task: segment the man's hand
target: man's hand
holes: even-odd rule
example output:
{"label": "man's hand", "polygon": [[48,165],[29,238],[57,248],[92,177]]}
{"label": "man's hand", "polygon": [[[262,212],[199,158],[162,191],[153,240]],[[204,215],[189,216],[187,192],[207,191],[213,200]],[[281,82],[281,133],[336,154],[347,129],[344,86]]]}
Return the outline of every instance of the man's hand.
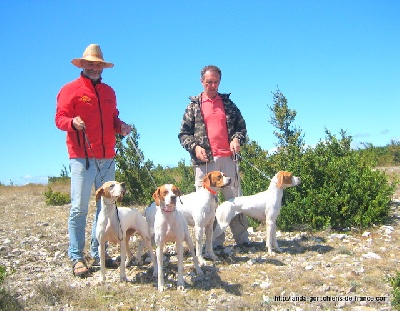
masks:
{"label": "man's hand", "polygon": [[230,145],[230,149],[232,153],[239,153],[240,151],[240,143],[238,138],[234,138],[231,142]]}
{"label": "man's hand", "polygon": [[77,130],[81,130],[85,128],[85,122],[80,118],[82,117],[78,116],[73,118],[72,123],[73,127]]}
{"label": "man's hand", "polygon": [[124,137],[125,136],[129,135],[131,131],[131,127],[125,123],[122,123],[121,126],[121,133]]}
{"label": "man's hand", "polygon": [[208,162],[208,157],[206,153],[205,149],[199,146],[196,146],[195,149],[196,156],[199,160],[204,162]]}

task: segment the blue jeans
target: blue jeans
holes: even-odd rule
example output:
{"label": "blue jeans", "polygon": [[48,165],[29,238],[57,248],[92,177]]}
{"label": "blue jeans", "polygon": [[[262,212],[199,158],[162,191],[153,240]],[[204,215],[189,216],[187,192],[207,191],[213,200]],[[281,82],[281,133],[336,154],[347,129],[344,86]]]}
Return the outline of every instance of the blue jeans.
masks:
{"label": "blue jeans", "polygon": [[[89,159],[90,166],[86,170],[86,159],[82,158],[70,159],[71,177],[71,207],[68,222],[69,241],[68,255],[71,260],[84,260],[85,234],[86,223],[90,198],[93,184],[96,190],[101,187],[104,182],[115,179],[115,164],[113,159]],[[98,252],[98,242],[96,236],[96,228],[97,220],[101,207],[101,201],[96,202],[96,213],[94,217],[92,229],[90,254],[94,258],[99,257]],[[100,168],[100,173],[96,165],[96,160]]]}

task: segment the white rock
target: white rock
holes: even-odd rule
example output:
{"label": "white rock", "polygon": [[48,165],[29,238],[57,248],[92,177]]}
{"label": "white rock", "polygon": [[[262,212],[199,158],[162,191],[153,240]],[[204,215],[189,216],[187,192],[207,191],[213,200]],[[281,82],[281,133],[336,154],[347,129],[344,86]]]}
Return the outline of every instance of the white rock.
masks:
{"label": "white rock", "polygon": [[380,258],[382,257],[377,254],[372,252],[368,252],[368,253],[362,255],[363,258],[372,259],[382,259]]}

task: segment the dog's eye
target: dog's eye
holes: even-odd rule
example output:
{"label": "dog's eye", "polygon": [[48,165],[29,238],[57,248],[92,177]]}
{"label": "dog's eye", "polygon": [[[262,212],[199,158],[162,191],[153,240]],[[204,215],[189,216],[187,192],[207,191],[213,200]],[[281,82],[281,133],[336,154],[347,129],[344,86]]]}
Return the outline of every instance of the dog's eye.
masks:
{"label": "dog's eye", "polygon": [[115,184],[111,184],[110,187],[110,188],[114,188],[115,186]]}

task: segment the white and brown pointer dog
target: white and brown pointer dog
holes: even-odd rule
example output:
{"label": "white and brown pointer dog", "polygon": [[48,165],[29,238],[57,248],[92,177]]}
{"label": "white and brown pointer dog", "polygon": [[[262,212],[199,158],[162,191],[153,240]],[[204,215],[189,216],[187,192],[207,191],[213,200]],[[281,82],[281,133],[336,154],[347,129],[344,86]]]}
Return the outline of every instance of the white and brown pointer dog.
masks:
{"label": "white and brown pointer dog", "polygon": [[175,242],[178,259],[178,266],[177,289],[184,290],[183,267],[183,241],[185,241],[193,258],[193,260],[197,275],[204,275],[199,265],[197,256],[195,255],[193,243],[188,228],[187,222],[181,212],[176,209],[177,197],[181,196],[179,188],[172,184],[165,184],[157,188],[153,195],[154,201],[155,199],[156,210],[154,222],[154,230],[158,269],[158,291],[161,292],[164,290],[163,259],[163,251],[165,243],[170,242]]}
{"label": "white and brown pointer dog", "polygon": [[[140,235],[147,246],[152,260],[154,271],[154,277],[157,273],[157,269],[156,260],[151,243],[148,225],[144,216],[136,208],[120,207],[116,207],[116,201],[121,201],[125,191],[125,185],[116,181],[107,181],[96,192],[96,201],[101,199],[101,210],[98,216],[96,231],[96,236],[99,242],[99,247],[101,274],[101,280],[105,282],[105,245],[107,241],[120,244],[121,259],[120,266],[120,281],[127,281],[125,269],[127,263],[129,263],[132,257],[132,253],[129,248],[129,241],[131,236],[136,233]],[[137,260],[140,264],[141,257],[138,257]]]}
{"label": "white and brown pointer dog", "polygon": [[[225,176],[225,174],[219,171],[212,171],[203,178],[203,186],[195,192],[190,193],[186,195],[180,196],[176,203],[177,210],[181,212],[185,218],[188,225],[195,228],[194,229],[196,249],[196,254],[199,260],[199,264],[202,266],[206,263],[202,253],[203,245],[203,237],[205,233],[205,253],[213,260],[217,259],[212,247],[213,235],[213,227],[217,205],[216,195],[219,190],[224,187],[230,185],[231,181],[230,177]],[[148,222],[151,232],[154,225],[154,220],[156,209],[154,201],[145,211],[145,216]]]}
{"label": "white and brown pointer dog", "polygon": [[266,221],[266,247],[269,255],[273,255],[274,251],[280,252],[281,250],[278,246],[276,235],[276,220],[280,212],[282,203],[283,191],[286,188],[296,186],[300,184],[300,178],[298,177],[292,176],[292,173],[284,171],[279,171],[272,179],[270,184],[267,190],[254,195],[237,197],[231,200],[226,201],[219,205],[216,212],[216,218],[218,223],[214,230],[214,236],[218,236],[225,231],[230,222],[235,215],[239,213],[242,213],[260,221]]}

